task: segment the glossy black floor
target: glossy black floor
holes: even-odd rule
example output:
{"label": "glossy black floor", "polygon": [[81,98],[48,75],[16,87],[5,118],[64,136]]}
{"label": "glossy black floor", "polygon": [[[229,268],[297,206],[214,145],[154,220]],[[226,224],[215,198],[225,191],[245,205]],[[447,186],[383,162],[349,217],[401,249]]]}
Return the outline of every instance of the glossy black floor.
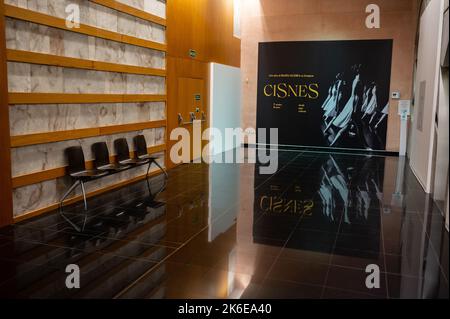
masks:
{"label": "glossy black floor", "polygon": [[[272,175],[260,175],[258,164],[187,164],[171,170],[165,190],[156,196],[159,203],[151,202],[146,182],[141,182],[91,200],[87,216],[80,205],[67,208],[65,216],[85,230],[80,234],[56,212],[0,230],[0,297],[7,298],[448,298],[448,235],[442,217],[401,158],[391,157],[286,151],[279,153],[278,171]],[[81,273],[79,289],[68,289],[65,283],[68,275],[65,271],[68,264],[78,264]],[[380,268],[379,288],[368,288],[366,284],[366,266],[375,264]],[[150,187],[153,194],[164,184],[161,176],[151,180]]]}

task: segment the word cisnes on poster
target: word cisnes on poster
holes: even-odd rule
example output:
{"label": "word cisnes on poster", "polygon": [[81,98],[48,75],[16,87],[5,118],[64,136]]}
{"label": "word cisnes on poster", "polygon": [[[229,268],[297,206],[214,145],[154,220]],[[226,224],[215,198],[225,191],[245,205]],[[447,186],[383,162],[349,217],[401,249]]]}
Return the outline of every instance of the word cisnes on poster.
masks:
{"label": "word cisnes on poster", "polygon": [[279,83],[277,84],[268,84],[264,86],[264,95],[267,97],[276,97],[281,99],[293,97],[313,99],[317,99],[319,96],[319,86],[317,83],[305,84],[297,84]]}

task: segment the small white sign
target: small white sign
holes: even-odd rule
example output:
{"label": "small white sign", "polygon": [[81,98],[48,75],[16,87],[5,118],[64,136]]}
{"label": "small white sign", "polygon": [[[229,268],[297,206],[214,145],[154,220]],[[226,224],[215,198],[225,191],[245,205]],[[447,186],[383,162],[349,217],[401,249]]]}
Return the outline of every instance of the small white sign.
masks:
{"label": "small white sign", "polygon": [[410,116],[410,114],[411,100],[399,100],[398,107],[398,114],[401,116]]}

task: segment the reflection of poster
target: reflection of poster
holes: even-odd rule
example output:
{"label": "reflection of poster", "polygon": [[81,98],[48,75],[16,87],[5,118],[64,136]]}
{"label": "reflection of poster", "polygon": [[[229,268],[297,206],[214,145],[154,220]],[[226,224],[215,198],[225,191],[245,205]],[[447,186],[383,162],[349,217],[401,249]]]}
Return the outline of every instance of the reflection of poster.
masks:
{"label": "reflection of poster", "polygon": [[[380,253],[381,217],[382,209],[389,209],[383,202],[383,176],[378,173],[384,170],[384,158],[375,156],[359,157],[352,155],[342,155],[324,154],[316,157],[302,157],[286,167],[261,186],[255,188],[254,196],[253,239],[257,243],[282,246],[293,249],[332,253],[343,255],[354,254],[358,250],[361,258],[365,256],[364,252]],[[259,170],[255,168],[255,186],[260,178]],[[345,234],[337,239],[338,233]],[[293,182],[286,185],[286,180]]]}
{"label": "reflection of poster", "polygon": [[257,128],[279,128],[279,144],[381,150],[385,150],[389,99],[392,52],[392,40],[360,40],[354,41],[269,42],[259,44],[258,102]]}

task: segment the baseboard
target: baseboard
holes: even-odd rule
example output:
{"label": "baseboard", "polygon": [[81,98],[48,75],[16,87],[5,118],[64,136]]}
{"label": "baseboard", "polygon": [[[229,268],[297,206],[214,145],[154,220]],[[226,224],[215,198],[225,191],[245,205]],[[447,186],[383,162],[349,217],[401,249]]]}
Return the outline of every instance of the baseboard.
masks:
{"label": "baseboard", "polygon": [[426,190],[426,188],[423,183],[416,171],[414,167],[412,166],[410,162],[408,164],[416,179],[418,181],[422,188],[424,192],[425,193],[429,195],[431,195],[431,193],[430,192]]}
{"label": "baseboard", "polygon": [[[387,156],[391,156],[398,157],[400,152],[390,151],[375,150],[359,149],[350,149],[338,148],[320,147],[308,146],[286,145],[281,145],[277,146],[277,150],[298,151],[323,152],[337,153],[344,154],[350,154],[355,153],[371,155]],[[257,147],[265,144],[252,144],[244,143],[243,146],[244,148]],[[271,145],[266,145],[270,148],[274,147]]]}

